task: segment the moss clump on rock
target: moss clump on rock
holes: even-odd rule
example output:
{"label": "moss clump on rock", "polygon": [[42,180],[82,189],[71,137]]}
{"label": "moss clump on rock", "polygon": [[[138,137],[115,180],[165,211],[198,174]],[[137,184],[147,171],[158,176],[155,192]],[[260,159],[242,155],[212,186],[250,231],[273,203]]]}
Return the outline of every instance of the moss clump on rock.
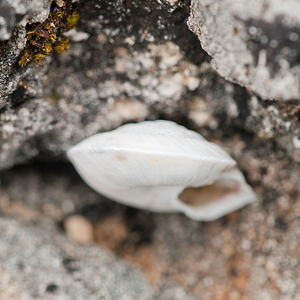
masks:
{"label": "moss clump on rock", "polygon": [[54,53],[58,54],[63,52],[70,46],[69,39],[63,36],[63,33],[75,27],[79,18],[79,10],[77,5],[72,3],[73,2],[69,0],[67,1],[60,1],[58,6],[57,2],[52,3],[48,18],[42,23],[34,23],[26,26],[26,44],[18,59],[18,66],[23,67],[32,61],[36,64],[39,64],[46,56]]}

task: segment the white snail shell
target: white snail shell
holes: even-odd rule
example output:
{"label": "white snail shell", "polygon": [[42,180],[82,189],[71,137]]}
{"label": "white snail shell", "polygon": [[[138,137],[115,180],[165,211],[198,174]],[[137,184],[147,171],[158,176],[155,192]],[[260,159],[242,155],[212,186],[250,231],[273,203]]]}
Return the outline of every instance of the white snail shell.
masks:
{"label": "white snail shell", "polygon": [[207,141],[199,134],[173,122],[158,120],[124,125],[110,132],[97,134],[86,139],[71,148],[67,154],[69,158],[83,179],[96,191],[116,201],[132,206],[158,212],[182,212],[192,219],[205,221],[213,220],[254,201],[256,197],[250,186],[246,183],[242,174],[235,166],[235,161],[223,150],[218,146]]}

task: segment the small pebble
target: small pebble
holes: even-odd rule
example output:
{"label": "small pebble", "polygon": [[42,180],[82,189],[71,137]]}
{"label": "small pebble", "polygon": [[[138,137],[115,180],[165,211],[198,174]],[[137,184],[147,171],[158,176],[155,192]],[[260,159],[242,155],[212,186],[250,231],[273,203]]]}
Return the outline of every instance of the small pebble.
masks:
{"label": "small pebble", "polygon": [[65,220],[64,225],[67,236],[74,241],[82,244],[86,244],[91,242],[94,240],[93,235],[93,227],[91,223],[85,218],[79,215],[74,215],[70,217]]}

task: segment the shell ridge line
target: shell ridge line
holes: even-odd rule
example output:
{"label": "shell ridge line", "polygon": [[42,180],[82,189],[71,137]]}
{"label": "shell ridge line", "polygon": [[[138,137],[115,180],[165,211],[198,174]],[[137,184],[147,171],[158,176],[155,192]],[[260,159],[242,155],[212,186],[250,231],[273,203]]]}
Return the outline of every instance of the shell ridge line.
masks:
{"label": "shell ridge line", "polygon": [[[224,159],[209,158],[205,157],[206,158],[199,157],[195,155],[187,155],[176,152],[167,152],[153,151],[153,152],[137,149],[133,149],[121,147],[105,147],[105,149],[89,149],[89,152],[96,153],[103,153],[111,151],[122,151],[131,153],[148,154],[160,156],[162,155],[185,158],[193,160],[201,161],[203,160],[211,162],[221,162],[228,163],[228,162],[232,163],[232,167],[236,165],[236,163],[231,157]],[[78,149],[74,148],[69,150],[68,153],[72,151],[80,152],[84,152],[88,149],[81,147]]]}

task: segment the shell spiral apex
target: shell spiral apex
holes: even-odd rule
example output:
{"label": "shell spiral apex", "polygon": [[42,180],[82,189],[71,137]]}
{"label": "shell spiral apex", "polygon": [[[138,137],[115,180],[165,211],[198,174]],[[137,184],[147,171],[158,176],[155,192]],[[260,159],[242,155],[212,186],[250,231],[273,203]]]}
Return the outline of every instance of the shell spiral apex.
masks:
{"label": "shell spiral apex", "polygon": [[194,220],[208,221],[213,220],[242,207],[254,201],[256,196],[252,189],[246,182],[241,172],[235,167],[236,163],[225,151],[218,146],[205,140],[201,135],[171,121],[156,120],[124,125],[112,131],[94,135],[71,147],[66,154],[84,180],[96,191],[116,201],[132,206],[158,212],[182,212]]}

